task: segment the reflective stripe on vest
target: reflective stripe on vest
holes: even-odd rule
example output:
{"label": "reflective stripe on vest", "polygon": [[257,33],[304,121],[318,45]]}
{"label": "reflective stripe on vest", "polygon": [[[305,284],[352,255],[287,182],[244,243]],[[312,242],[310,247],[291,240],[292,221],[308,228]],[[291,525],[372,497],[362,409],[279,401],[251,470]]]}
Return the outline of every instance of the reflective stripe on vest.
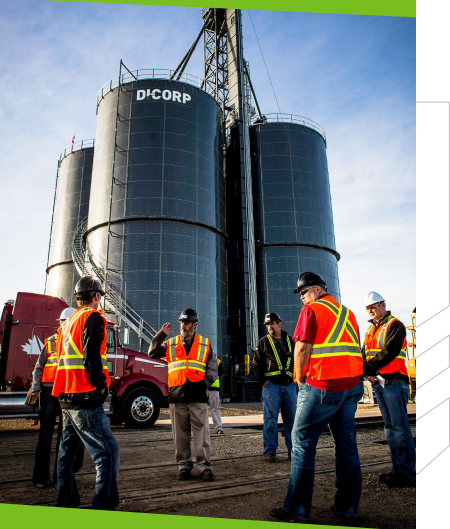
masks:
{"label": "reflective stripe on vest", "polygon": [[46,363],[43,370],[42,378],[42,382],[53,383],[55,379],[58,361],[57,350],[58,334],[56,334],[51,336],[45,340],[45,346],[47,350],[48,356]]}
{"label": "reflective stripe on vest", "polygon": [[175,387],[185,384],[188,379],[192,382],[196,382],[204,380],[206,372],[206,366],[209,353],[209,346],[210,342],[208,338],[196,334],[190,350],[189,356],[187,355],[180,335],[170,339],[167,343],[166,357],[168,362],[168,383],[169,387]]}
{"label": "reflective stripe on vest", "polygon": [[[265,376],[274,376],[282,374],[284,371],[288,376],[293,377],[293,373],[289,370],[291,363],[291,358],[289,355],[285,368],[284,368],[280,359],[277,351],[276,346],[271,335],[267,335],[268,339],[273,351],[278,367],[278,371],[275,371],[264,373]],[[291,343],[288,335],[286,335],[287,340],[289,352],[292,353]]]}
{"label": "reflective stripe on vest", "polygon": [[[396,321],[400,321],[396,317],[389,315],[385,323],[377,329],[375,331],[375,326],[372,324],[368,329],[365,336],[365,347],[366,359],[367,361],[371,359],[385,347],[386,338],[389,327]],[[407,351],[407,341],[405,337],[400,351],[395,359],[379,370],[379,374],[384,374],[400,372],[402,374],[408,376],[406,365]]]}
{"label": "reflective stripe on vest", "polygon": [[[341,356],[351,356],[362,357],[356,332],[349,320],[349,309],[342,305],[339,306],[339,309],[327,300],[320,299],[310,304],[319,304],[327,308],[336,316],[336,320],[324,343],[316,344],[312,345],[311,357],[331,357],[336,355]],[[351,338],[351,342],[341,342],[340,340],[345,330]]]}
{"label": "reflective stripe on vest", "polygon": [[[89,316],[94,312],[100,312],[94,309],[85,307],[76,310],[70,318],[66,321],[62,331],[62,341],[58,364],[54,386],[52,394],[57,396],[61,393],[83,393],[92,391],[96,389],[90,382],[90,378],[84,365],[83,348],[83,331],[85,323]],[[101,358],[103,372],[105,376],[107,385],[109,388],[110,381],[107,364],[106,351],[107,348],[106,343],[107,336],[106,329],[106,321],[102,315],[104,322],[104,334],[99,353]]]}
{"label": "reflective stripe on vest", "polygon": [[[210,387],[212,388],[212,387],[216,388],[220,388],[220,384],[219,377],[218,375],[216,379],[214,382]],[[218,366],[219,366],[221,362],[220,359],[217,359],[217,362]]]}
{"label": "reflective stripe on vest", "polygon": [[306,305],[314,311],[316,319],[316,332],[312,346],[310,360],[307,367],[306,376],[313,380],[330,380],[362,376],[363,370],[363,360],[359,345],[359,338],[357,322],[353,313],[329,295],[327,294],[323,297]]}

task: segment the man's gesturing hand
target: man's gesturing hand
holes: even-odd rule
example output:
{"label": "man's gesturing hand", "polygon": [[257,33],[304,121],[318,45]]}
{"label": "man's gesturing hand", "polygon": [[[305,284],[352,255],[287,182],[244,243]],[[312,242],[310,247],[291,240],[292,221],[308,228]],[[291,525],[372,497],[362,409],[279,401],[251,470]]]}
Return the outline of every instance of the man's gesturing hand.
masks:
{"label": "man's gesturing hand", "polygon": [[167,323],[164,323],[161,329],[161,331],[168,335],[171,331],[172,326],[170,322],[165,322]]}

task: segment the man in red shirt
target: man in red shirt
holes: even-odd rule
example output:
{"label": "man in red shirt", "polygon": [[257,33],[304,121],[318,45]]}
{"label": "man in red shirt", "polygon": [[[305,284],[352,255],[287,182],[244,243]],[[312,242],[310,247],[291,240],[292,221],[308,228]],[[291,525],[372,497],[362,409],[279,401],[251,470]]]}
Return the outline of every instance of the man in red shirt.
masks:
{"label": "man in red shirt", "polygon": [[296,381],[299,387],[296,413],[292,434],[292,465],[288,491],[282,508],[272,509],[269,515],[275,520],[301,523],[309,521],[313,494],[316,444],[321,433],[329,425],[335,444],[336,468],[336,486],[335,503],[332,509],[340,518],[340,522],[348,526],[354,525],[361,492],[361,474],[354,421],[357,405],[363,394],[362,369],[363,364],[359,344],[359,330],[354,314],[327,293],[325,280],[314,272],[304,272],[299,277],[295,293],[299,293],[304,305],[293,338],[295,345],[294,356]]}

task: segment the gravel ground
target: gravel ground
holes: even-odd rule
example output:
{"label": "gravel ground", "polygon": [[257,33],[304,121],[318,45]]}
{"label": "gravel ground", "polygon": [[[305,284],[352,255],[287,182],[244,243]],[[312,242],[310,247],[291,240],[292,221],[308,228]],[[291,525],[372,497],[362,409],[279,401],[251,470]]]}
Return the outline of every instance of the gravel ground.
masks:
{"label": "gravel ground", "polygon": [[[262,413],[262,402],[250,403],[245,404],[241,403],[227,403],[221,405],[221,412],[222,416],[236,416],[257,415]],[[39,426],[34,424],[34,420],[26,419],[0,419],[0,431],[39,431]],[[168,409],[161,409],[159,419],[164,420],[170,418]],[[118,425],[114,426],[119,428],[122,426]]]}
{"label": "gravel ground", "polygon": [[[268,510],[282,505],[287,488],[288,479],[272,482],[263,481],[268,478],[288,476],[290,467],[284,443],[281,437],[277,465],[267,465],[262,456],[262,432],[245,430],[225,430],[225,436],[212,435],[212,456],[214,461],[215,487],[254,479],[256,484],[193,494],[179,494],[180,490],[202,487],[202,483],[195,480],[183,483],[177,481],[177,468],[174,462],[172,432],[165,427],[146,430],[129,430],[120,426],[113,428],[120,446],[121,466],[118,482],[120,496],[123,501],[117,510],[133,512],[145,512],[234,519],[269,521]],[[37,490],[29,480],[31,476],[38,429],[31,420],[0,420],[0,481],[23,479],[28,481],[0,485],[0,502],[22,504],[55,505],[56,493],[53,489]],[[380,529],[409,529],[415,525],[415,489],[391,490],[378,482],[379,473],[390,470],[390,464],[380,466],[363,468],[363,491],[358,518],[358,526]],[[334,494],[334,474],[316,475],[311,522],[318,524],[337,525],[337,520],[329,510]],[[367,444],[373,441],[384,441],[385,436],[382,428],[357,431],[361,462],[365,463],[390,460],[387,444]],[[89,504],[95,482],[94,465],[87,454],[84,467],[77,479],[83,504]],[[315,470],[329,470],[335,467],[331,436],[323,435],[319,441]],[[227,416],[262,414],[262,403],[246,404],[222,404],[222,415]],[[145,497],[161,493],[165,496],[158,499]],[[168,418],[167,410],[162,410],[161,419]],[[193,477],[199,472],[194,467]],[[256,457],[242,458],[251,455]]]}

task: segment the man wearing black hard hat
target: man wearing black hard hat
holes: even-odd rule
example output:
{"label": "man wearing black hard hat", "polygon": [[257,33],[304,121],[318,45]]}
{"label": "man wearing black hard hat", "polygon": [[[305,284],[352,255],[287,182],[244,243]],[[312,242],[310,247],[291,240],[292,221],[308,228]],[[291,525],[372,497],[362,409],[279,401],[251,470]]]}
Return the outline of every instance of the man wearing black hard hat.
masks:
{"label": "man wearing black hard hat", "polygon": [[193,434],[199,478],[205,482],[214,480],[210,452],[211,448],[208,415],[208,401],[207,390],[215,381],[218,375],[218,363],[208,338],[196,333],[196,328],[199,322],[198,314],[194,309],[190,308],[183,311],[178,318],[180,322],[180,335],[167,339],[172,327],[171,322],[166,322],[152,340],[149,350],[149,357],[156,358],[166,357],[168,364],[169,406],[175,445],[175,456],[179,467],[178,480],[185,480],[190,479],[193,466],[190,447],[191,429]]}
{"label": "man wearing black hard hat", "polygon": [[74,292],[78,307],[65,324],[62,334],[62,345],[52,395],[58,396],[63,412],[63,430],[58,459],[58,507],[78,507],[72,503],[77,496],[73,468],[80,441],[85,445],[95,464],[97,472],[96,483],[92,500],[92,509],[113,510],[119,503],[119,499],[116,479],[120,466],[119,447],[111,431],[110,422],[103,408],[103,403],[107,397],[110,380],[106,357],[106,320],[99,309],[101,297],[105,294],[99,282],[91,276],[85,276],[78,281]]}
{"label": "man wearing black hard hat", "polygon": [[293,342],[286,332],[281,329],[282,320],[278,314],[272,312],[265,315],[264,323],[268,331],[267,335],[260,339],[253,358],[253,366],[255,374],[262,385],[262,396],[264,420],[263,433],[264,457],[268,463],[275,463],[278,444],[278,417],[280,410],[283,422],[286,446],[288,451],[288,456],[290,460],[292,447],[291,432],[295,414],[297,395],[296,386],[293,379],[294,360],[293,355]]}
{"label": "man wearing black hard hat", "polygon": [[331,509],[339,516],[340,525],[354,526],[359,503],[362,482],[354,420],[358,402],[363,394],[363,384],[361,378],[363,371],[363,363],[359,343],[359,331],[356,319],[352,312],[328,294],[325,281],[320,275],[313,272],[304,272],[299,277],[295,293],[299,293],[303,306],[293,338],[295,342],[295,376],[298,387],[298,398],[293,430],[292,466],[289,485],[283,507],[270,510],[269,514],[275,521],[296,522],[309,522],[314,484],[316,445],[321,434],[329,425],[335,444],[336,470],[334,504]]}

